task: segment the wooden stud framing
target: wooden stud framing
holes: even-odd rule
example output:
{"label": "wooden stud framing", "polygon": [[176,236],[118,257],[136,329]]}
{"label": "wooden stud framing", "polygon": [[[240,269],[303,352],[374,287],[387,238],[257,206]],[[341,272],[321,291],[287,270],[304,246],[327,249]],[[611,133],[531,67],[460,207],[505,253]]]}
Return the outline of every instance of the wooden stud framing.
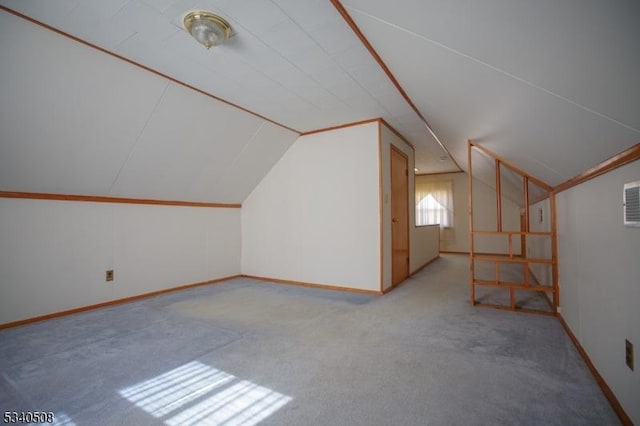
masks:
{"label": "wooden stud framing", "polygon": [[538,291],[546,293],[549,292],[553,292],[553,288],[550,286],[537,285],[533,286],[532,285],[526,286],[521,283],[513,282],[509,282],[505,281],[497,282],[489,280],[483,280],[477,279],[474,281],[475,285],[488,287],[503,288],[530,291]]}
{"label": "wooden stud framing", "polygon": [[512,235],[510,234],[508,234],[509,257],[512,258],[513,258],[513,250]]}
{"label": "wooden stud framing", "polygon": [[494,262],[513,263],[538,264],[547,264],[551,265],[554,261],[551,259],[528,258],[518,257],[514,257],[512,258],[507,255],[502,255],[498,254],[494,255],[490,254],[475,254],[474,258],[478,260]]}
{"label": "wooden stud framing", "polygon": [[379,240],[380,262],[380,292],[385,292],[385,272],[384,263],[385,259],[384,252],[384,206],[383,199],[384,195],[383,184],[383,164],[382,141],[382,123],[379,119],[377,132],[378,134],[378,154],[379,194]]}
{"label": "wooden stud framing", "polygon": [[482,146],[477,144],[472,141],[469,141],[469,144],[474,147],[488,155],[491,158],[498,159],[504,166],[521,175],[526,177],[541,187],[549,192],[552,192],[554,188],[549,185],[541,180],[527,173],[523,170],[512,164],[507,160],[497,155],[490,150]]}
{"label": "wooden stud framing", "polygon": [[495,169],[496,189],[495,187],[496,192],[497,224],[497,228],[496,228],[498,232],[502,232],[502,197],[501,182],[501,178],[500,161],[497,159],[495,159]]}
{"label": "wooden stud framing", "polygon": [[473,215],[473,211],[472,166],[472,141],[468,140],[468,210],[469,230],[470,234],[469,236],[470,274],[470,302],[473,307],[476,303],[475,298],[475,290],[474,281],[475,277],[474,268],[474,238]]}
{"label": "wooden stud framing", "polygon": [[[534,314],[548,316],[556,316],[556,314],[552,312],[523,308],[516,307],[516,312]],[[502,305],[493,304],[476,302],[475,306],[500,310],[515,311],[511,307]]]}
{"label": "wooden stud framing", "polygon": [[[524,184],[523,186],[524,200],[525,227],[525,232],[529,232],[530,230],[529,203],[529,180],[527,176],[525,176],[523,180]],[[524,252],[522,255],[525,256]]]}
{"label": "wooden stud framing", "polygon": [[[470,234],[470,283],[471,305],[476,306],[483,306],[514,311],[534,313],[549,315],[556,315],[559,301],[557,257],[557,239],[555,201],[555,195],[551,186],[532,176],[487,149],[476,144],[472,141],[468,141],[469,230]],[[476,230],[473,226],[473,182],[472,151],[474,147],[494,160],[495,171],[497,231],[487,230]],[[501,169],[502,165],[523,177],[524,223],[524,228],[519,231],[503,231],[502,222],[502,198]],[[551,222],[551,230],[547,232],[531,231],[530,226],[530,205],[529,182],[533,182],[550,193]],[[552,255],[550,259],[544,258],[528,258],[526,253],[514,254],[513,241],[513,235],[518,235],[521,239],[530,236],[548,237],[551,241]],[[542,292],[547,299],[549,292],[552,296],[551,312],[526,309],[516,306],[516,290]],[[508,239],[508,254],[480,254],[474,252],[474,240],[477,235],[503,236]],[[509,305],[498,305],[481,303],[475,300],[475,286],[499,288],[507,290],[509,297]],[[551,265],[553,273],[553,285],[539,285],[536,281],[532,282],[530,266],[534,264]],[[521,264],[524,272],[523,282],[509,282],[500,280],[500,267],[501,263]],[[493,262],[495,269],[495,281],[475,279],[475,261]]]}
{"label": "wooden stud framing", "polygon": [[474,234],[487,235],[530,235],[547,236],[551,236],[553,232],[536,232],[514,231],[506,231],[500,232],[496,231],[478,230],[474,230]]}
{"label": "wooden stud framing", "polygon": [[556,313],[559,306],[559,294],[558,279],[559,279],[557,258],[558,254],[557,235],[557,225],[556,202],[556,194],[551,192],[550,197],[551,223],[552,235],[551,239],[552,251],[552,258],[554,261],[552,265],[552,272],[554,292],[553,295],[553,309]]}

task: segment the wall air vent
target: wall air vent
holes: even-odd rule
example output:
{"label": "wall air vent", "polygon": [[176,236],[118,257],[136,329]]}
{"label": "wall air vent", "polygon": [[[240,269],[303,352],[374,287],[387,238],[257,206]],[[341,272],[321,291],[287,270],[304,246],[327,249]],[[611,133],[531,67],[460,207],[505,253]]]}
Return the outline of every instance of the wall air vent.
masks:
{"label": "wall air vent", "polygon": [[630,182],[631,183],[624,184],[624,226],[631,226],[640,227],[640,181]]}

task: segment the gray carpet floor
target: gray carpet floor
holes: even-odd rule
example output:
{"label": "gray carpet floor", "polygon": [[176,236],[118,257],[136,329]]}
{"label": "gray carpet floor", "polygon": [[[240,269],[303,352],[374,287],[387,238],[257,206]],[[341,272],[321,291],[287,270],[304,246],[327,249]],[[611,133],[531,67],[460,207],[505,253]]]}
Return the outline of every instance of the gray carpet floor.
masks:
{"label": "gray carpet floor", "polygon": [[305,288],[241,279],[174,293],[12,329],[0,331],[0,408],[4,411],[54,411],[59,425],[198,425],[203,424],[250,425],[602,425],[620,423],[556,318],[470,307],[468,300],[468,257],[457,255],[445,255],[384,297]]}

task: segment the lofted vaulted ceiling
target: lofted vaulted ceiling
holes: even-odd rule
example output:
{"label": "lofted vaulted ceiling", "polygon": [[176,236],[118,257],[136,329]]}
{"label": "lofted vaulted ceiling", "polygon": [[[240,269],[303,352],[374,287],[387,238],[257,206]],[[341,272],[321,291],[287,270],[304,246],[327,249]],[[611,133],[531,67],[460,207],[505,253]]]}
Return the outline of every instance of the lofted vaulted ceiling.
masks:
{"label": "lofted vaulted ceiling", "polygon": [[[419,167],[433,171],[457,170],[451,159],[440,160],[446,153],[441,147],[329,1],[269,0],[248,0],[238,1],[220,0],[196,1],[174,0],[162,1],[140,0],[66,0],[53,2],[45,0],[1,0],[1,4],[38,21],[141,64],[301,132],[309,131],[378,117],[382,117],[420,149]],[[229,43],[207,51],[192,39],[182,27],[182,19],[187,12],[194,9],[205,9],[221,15],[231,24],[235,34]]]}
{"label": "lofted vaulted ceiling", "polygon": [[[341,5],[430,124],[437,141],[330,0],[24,0],[0,0],[5,7],[243,107],[300,132],[381,116],[416,146],[416,165],[424,172],[442,172],[458,170],[438,141],[466,169],[466,141],[472,139],[554,186],[640,141],[640,25],[640,3],[635,1],[533,0],[486,0],[478,3],[464,0],[342,0]],[[236,32],[230,43],[207,51],[195,42],[181,27],[182,16],[191,9],[206,9],[220,14],[230,22]]]}
{"label": "lofted vaulted ceiling", "polygon": [[422,112],[455,158],[466,165],[466,139],[473,139],[532,174],[554,186],[637,143],[640,138],[640,2],[628,0],[601,1],[597,0],[490,0],[478,1],[456,0],[408,0],[397,2],[378,0],[344,0],[343,5]]}
{"label": "lofted vaulted ceiling", "polygon": [[209,97],[123,61],[6,13],[0,15],[0,190],[141,198],[186,201],[241,203],[297,138],[297,133]]}

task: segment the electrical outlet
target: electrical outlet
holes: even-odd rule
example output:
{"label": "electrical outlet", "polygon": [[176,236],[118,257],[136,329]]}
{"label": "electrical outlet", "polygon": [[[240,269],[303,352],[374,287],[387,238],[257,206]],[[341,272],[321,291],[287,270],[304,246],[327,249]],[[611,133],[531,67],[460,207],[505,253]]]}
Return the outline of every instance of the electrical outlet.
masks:
{"label": "electrical outlet", "polygon": [[634,362],[633,345],[629,340],[625,340],[626,351],[626,364],[633,372],[634,368]]}
{"label": "electrical outlet", "polygon": [[114,271],[112,270],[107,270],[106,273],[106,280],[107,282],[115,280],[114,279]]}

